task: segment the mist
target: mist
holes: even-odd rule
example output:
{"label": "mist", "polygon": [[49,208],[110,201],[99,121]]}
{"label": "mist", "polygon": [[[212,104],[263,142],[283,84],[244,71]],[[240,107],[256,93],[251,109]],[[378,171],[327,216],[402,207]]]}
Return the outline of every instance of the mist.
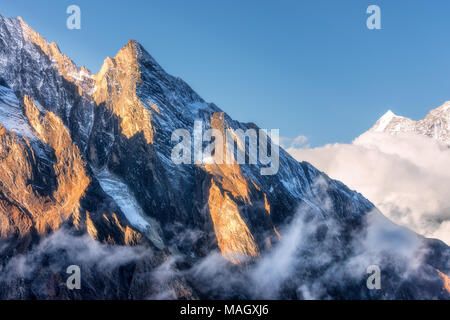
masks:
{"label": "mist", "polygon": [[372,133],[368,132],[358,138],[351,144],[332,144],[317,148],[291,147],[286,150],[299,161],[307,161],[333,178],[341,181],[352,189],[361,193],[378,207],[382,213],[395,222],[427,237],[440,239],[450,245],[450,198],[448,194],[450,187],[450,171],[447,167],[450,163],[450,149],[433,139],[413,134],[400,134],[393,136],[386,133]]}

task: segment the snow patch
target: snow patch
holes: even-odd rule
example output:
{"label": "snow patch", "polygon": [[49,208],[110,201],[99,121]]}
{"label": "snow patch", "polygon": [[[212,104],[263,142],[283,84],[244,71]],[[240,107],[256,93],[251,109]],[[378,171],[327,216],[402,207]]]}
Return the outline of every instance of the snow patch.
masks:
{"label": "snow patch", "polygon": [[29,124],[20,107],[20,103],[14,93],[9,89],[0,85],[0,122],[7,130],[12,131],[18,135],[31,139],[36,139],[35,135],[33,134],[33,130]]}
{"label": "snow patch", "polygon": [[392,120],[392,119],[396,117],[396,115],[390,110],[388,110],[378,121],[378,125],[375,129],[374,131],[379,132],[380,132],[384,131],[389,124]]}
{"label": "snow patch", "polygon": [[450,109],[450,101],[446,101],[440,108],[442,111],[446,111]]}
{"label": "snow patch", "polygon": [[129,222],[136,228],[145,235],[148,239],[152,241],[154,245],[160,249],[164,249],[164,243],[160,235],[161,229],[158,222],[152,218],[146,216],[134,197],[131,191],[126,184],[122,182],[119,178],[105,169],[104,170],[96,174],[96,176],[99,181],[102,188],[107,194],[113,198],[124,214]]}

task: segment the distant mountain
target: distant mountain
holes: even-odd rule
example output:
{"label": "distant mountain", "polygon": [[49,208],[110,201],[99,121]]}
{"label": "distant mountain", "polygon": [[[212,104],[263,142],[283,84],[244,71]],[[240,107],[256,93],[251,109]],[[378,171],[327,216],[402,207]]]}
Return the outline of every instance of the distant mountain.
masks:
{"label": "distant mountain", "polygon": [[369,131],[370,132],[386,132],[391,134],[406,133],[417,133],[417,134],[433,138],[445,144],[450,145],[450,101],[447,101],[441,106],[435,109],[431,110],[423,120],[415,121],[411,119],[396,115],[390,110],[383,115]]}
{"label": "distant mountain", "polygon": [[[159,298],[346,298],[365,299],[428,298],[449,299],[450,293],[445,288],[446,275],[450,270],[450,249],[440,241],[427,239],[392,224],[364,197],[305,162],[298,162],[282,149],[279,150],[279,171],[274,175],[261,175],[262,165],[209,163],[176,165],[170,158],[175,143],[170,138],[175,129],[183,129],[193,135],[194,121],[201,120],[205,129],[215,128],[218,132],[257,129],[256,125],[237,122],[212,103],[207,103],[183,81],[166,73],[138,42],[131,40],[112,58],[106,58],[99,74],[92,74],[85,68],[77,66],[52,43],[48,42],[22,20],[0,17],[0,297],[6,299],[126,299]],[[366,287],[367,267],[377,262],[383,270],[383,289],[374,291]],[[70,290],[65,286],[66,268],[74,263],[83,270],[81,290]],[[405,244],[419,257],[411,270],[411,255],[396,254]],[[248,144],[237,137],[237,144],[242,147]]]}

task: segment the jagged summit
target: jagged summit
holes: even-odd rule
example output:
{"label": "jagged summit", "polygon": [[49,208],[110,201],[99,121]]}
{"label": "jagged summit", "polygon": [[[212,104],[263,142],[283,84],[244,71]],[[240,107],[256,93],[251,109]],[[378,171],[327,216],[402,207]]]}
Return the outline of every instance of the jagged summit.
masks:
{"label": "jagged summit", "polygon": [[116,55],[115,58],[122,57],[127,57],[130,59],[136,59],[135,62],[149,62],[160,71],[164,71],[157,62],[146,50],[138,41],[133,39],[129,39],[126,45],[121,48]]}
{"label": "jagged summit", "polygon": [[377,131],[383,131],[389,124],[393,119],[397,117],[391,110],[388,110],[377,122],[372,130]]}
{"label": "jagged summit", "polygon": [[433,138],[445,144],[450,145],[450,101],[447,101],[439,107],[431,110],[423,120],[415,121],[411,119],[396,115],[390,110],[381,117],[369,131],[370,132],[386,132],[391,134],[408,133],[415,133]]}
{"label": "jagged summit", "polygon": [[382,117],[382,118],[387,117],[391,118],[396,116],[395,113],[391,112],[393,111],[389,109]]}
{"label": "jagged summit", "polygon": [[113,61],[118,60],[122,61],[122,63],[126,63],[129,65],[135,65],[141,67],[145,65],[146,69],[150,67],[153,71],[165,76],[167,76],[166,72],[162,68],[157,62],[145,49],[137,40],[130,39],[125,46],[120,49],[113,58],[109,57],[106,58],[100,72],[101,73],[104,68],[110,68]]}

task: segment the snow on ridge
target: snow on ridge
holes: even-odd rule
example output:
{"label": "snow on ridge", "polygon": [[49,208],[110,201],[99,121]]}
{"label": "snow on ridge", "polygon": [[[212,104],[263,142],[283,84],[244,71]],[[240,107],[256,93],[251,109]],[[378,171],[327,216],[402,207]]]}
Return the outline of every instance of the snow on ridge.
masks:
{"label": "snow on ridge", "polygon": [[152,241],[154,245],[160,249],[163,249],[165,245],[160,235],[160,231],[161,229],[158,222],[152,218],[146,216],[136,200],[128,186],[117,177],[105,169],[100,172],[96,173],[96,177],[105,193],[112,197],[126,217],[130,224],[145,235],[148,239]]}
{"label": "snow on ridge", "polygon": [[0,85],[0,122],[7,130],[12,131],[18,135],[31,139],[36,139],[32,129],[24,115],[20,107],[20,103],[14,93],[9,89]]}
{"label": "snow on ridge", "polygon": [[374,130],[376,132],[380,132],[384,131],[392,120],[397,117],[391,110],[389,110],[378,120],[377,124],[378,124]]}
{"label": "snow on ridge", "polygon": [[408,118],[396,115],[390,110],[383,115],[368,132],[375,132],[393,134],[395,135],[405,133],[414,133],[420,135],[429,137],[447,145],[450,145],[450,101],[445,101],[440,107],[430,110],[424,119],[416,121]]}

